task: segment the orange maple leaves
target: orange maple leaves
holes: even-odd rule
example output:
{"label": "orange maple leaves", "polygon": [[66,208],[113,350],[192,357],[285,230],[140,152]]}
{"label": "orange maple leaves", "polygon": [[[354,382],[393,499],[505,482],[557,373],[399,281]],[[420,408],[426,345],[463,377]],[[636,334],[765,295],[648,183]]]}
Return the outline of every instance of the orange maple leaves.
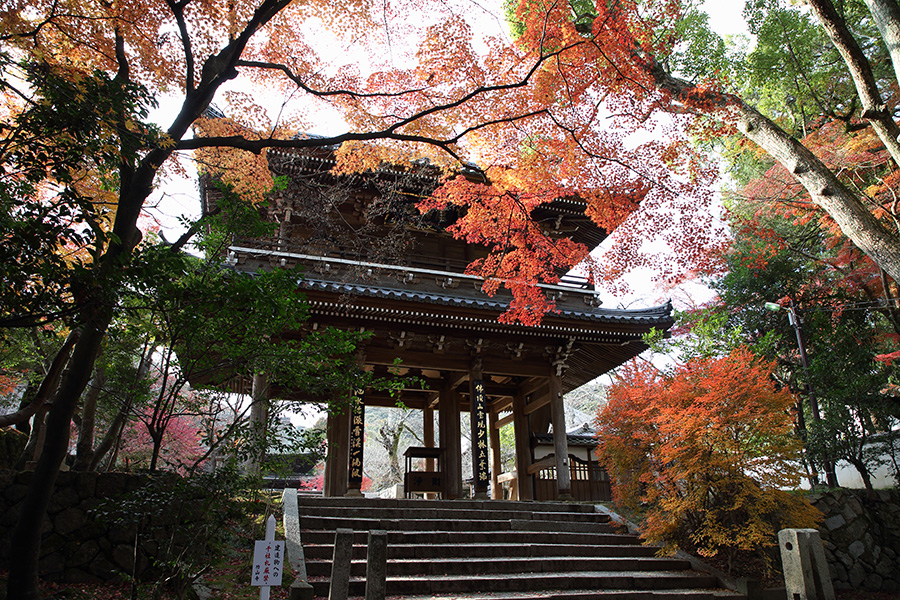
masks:
{"label": "orange maple leaves", "polygon": [[778,489],[798,483],[799,440],[792,435],[793,423],[791,412],[795,400],[788,392],[775,390],[770,374],[773,366],[755,357],[747,348],[739,348],[724,357],[691,360],[668,377],[662,377],[649,366],[629,365],[610,390],[608,404],[598,412],[599,458],[613,477],[616,500],[632,506],[647,501],[645,536],[652,541],[674,544],[688,540],[709,555],[722,550],[753,549],[772,544],[779,525],[808,526],[815,522],[816,512]]}

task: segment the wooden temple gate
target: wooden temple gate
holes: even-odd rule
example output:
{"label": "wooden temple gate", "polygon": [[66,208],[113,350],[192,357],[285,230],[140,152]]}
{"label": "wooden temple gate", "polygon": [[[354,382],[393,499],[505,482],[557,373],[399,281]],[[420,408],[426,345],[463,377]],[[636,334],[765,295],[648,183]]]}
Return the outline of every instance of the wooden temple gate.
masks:
{"label": "wooden temple gate", "polygon": [[[229,249],[228,262],[239,270],[301,265],[306,272],[299,286],[310,306],[309,331],[324,326],[371,332],[358,354],[359,367],[389,377],[400,359],[400,375],[412,374],[427,385],[402,390],[402,405],[423,411],[425,446],[437,450],[430,460],[440,458],[441,494],[450,499],[463,495],[460,415],[469,412],[476,497],[487,497],[488,481],[494,498],[501,497],[500,428],[511,423],[515,432],[516,471],[504,477],[522,501],[536,498],[533,481],[547,482],[531,459],[530,434],[553,431],[555,498],[570,498],[582,480],[580,466],[570,465],[562,395],[619,365],[646,349],[641,336],[654,328],[666,331],[673,323],[670,305],[638,310],[602,309],[593,288],[584,280],[565,280],[541,288],[557,305],[536,327],[498,321],[512,299],[501,291],[490,297],[481,290],[483,279],[464,273],[466,263],[486,255],[487,249],[452,238],[438,226],[406,228],[410,250],[399,258],[386,259],[322,239],[305,202],[312,202],[313,192],[299,183],[275,196],[267,215],[279,225],[277,237],[235,241]],[[315,181],[319,187],[344,186],[343,200],[332,205],[338,223],[351,228],[372,225],[366,209],[381,192],[365,182],[386,179],[408,196],[421,197],[438,183],[427,173],[413,173],[415,185],[396,180],[411,175],[386,168],[347,183],[329,174],[334,158],[327,150],[269,152],[272,170],[301,182]],[[364,458],[361,453],[362,412],[348,407],[358,400],[364,406],[396,406],[397,398],[367,389],[356,399],[338,399],[349,408],[328,415],[328,454],[325,473],[325,495],[359,494]],[[586,204],[577,199],[559,199],[534,211],[533,217],[543,223],[548,237],[567,235],[593,248],[607,235],[585,216]],[[204,187],[204,206],[209,210],[215,205],[215,189]]]}

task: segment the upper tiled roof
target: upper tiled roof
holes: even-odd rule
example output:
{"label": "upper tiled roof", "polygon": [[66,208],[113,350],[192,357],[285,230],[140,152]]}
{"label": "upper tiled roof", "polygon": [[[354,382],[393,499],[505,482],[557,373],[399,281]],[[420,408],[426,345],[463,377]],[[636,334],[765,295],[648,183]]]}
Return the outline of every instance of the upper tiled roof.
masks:
{"label": "upper tiled roof", "polygon": [[[303,279],[302,286],[309,290],[317,290],[363,297],[374,297],[432,304],[504,312],[510,307],[507,302],[490,297],[481,298],[444,291],[440,293],[397,288],[374,284],[342,283],[313,279]],[[670,326],[672,319],[672,306],[670,302],[663,305],[641,309],[616,309],[586,306],[581,310],[562,308],[551,314],[563,318],[574,319],[613,324],[638,324],[648,326],[659,325]]]}

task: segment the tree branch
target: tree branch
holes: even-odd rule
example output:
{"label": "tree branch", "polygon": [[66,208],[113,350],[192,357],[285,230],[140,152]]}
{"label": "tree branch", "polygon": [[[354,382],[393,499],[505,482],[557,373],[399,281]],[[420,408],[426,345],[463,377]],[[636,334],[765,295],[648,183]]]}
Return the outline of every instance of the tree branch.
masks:
{"label": "tree branch", "polygon": [[30,419],[55,391],[65,366],[68,362],[72,349],[80,336],[81,330],[76,328],[69,334],[62,347],[57,353],[35,396],[29,405],[13,413],[0,416],[0,427],[15,425]]}
{"label": "tree branch", "polygon": [[878,89],[876,81],[869,62],[844,20],[837,12],[830,0],[808,0],[809,5],[842,57],[850,72],[863,107],[862,118],[870,122],[896,164],[900,165],[900,143],[898,139],[900,128],[894,121]]}
{"label": "tree branch", "polygon": [[178,26],[184,52],[185,60],[185,89],[189,91],[194,89],[195,81],[195,61],[190,36],[184,16],[184,9],[190,0],[183,0],[179,2],[175,2],[172,0],[165,0],[171,10]]}

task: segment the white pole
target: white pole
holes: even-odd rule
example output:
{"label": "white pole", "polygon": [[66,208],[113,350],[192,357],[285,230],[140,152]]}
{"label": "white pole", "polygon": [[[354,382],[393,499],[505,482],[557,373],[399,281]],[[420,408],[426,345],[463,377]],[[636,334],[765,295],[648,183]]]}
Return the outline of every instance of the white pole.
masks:
{"label": "white pole", "polygon": [[[275,537],[276,520],[274,516],[270,515],[267,520],[266,525],[265,541],[274,541]],[[260,600],[270,600],[270,586],[260,586]]]}

